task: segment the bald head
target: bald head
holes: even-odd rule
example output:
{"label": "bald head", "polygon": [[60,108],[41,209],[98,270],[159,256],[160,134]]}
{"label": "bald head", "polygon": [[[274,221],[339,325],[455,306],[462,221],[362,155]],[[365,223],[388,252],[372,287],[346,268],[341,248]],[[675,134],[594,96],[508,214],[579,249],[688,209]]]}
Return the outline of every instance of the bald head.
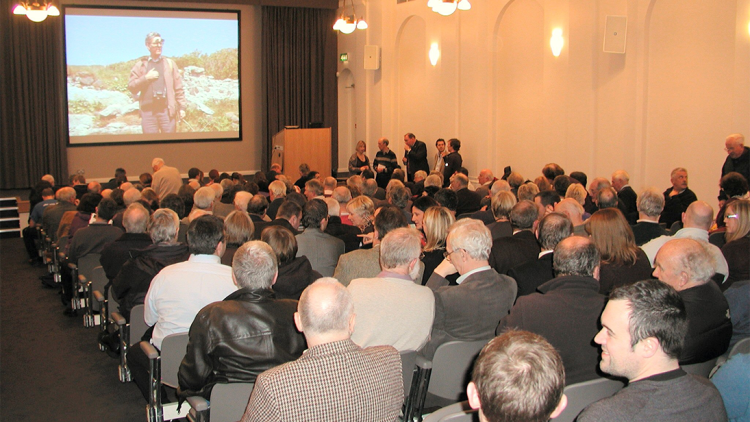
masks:
{"label": "bald head", "polygon": [[295,319],[298,329],[303,332],[308,341],[308,346],[312,347],[312,342],[317,344],[329,342],[325,339],[336,339],[334,341],[349,338],[354,326],[354,309],[351,295],[347,289],[334,278],[321,278],[306,288],[301,295],[298,305],[298,311],[295,315]]}
{"label": "bald head", "polygon": [[572,198],[566,198],[558,202],[554,207],[555,211],[563,214],[567,216],[575,227],[584,223],[582,219],[584,213],[584,209],[576,199]]}
{"label": "bald head", "polygon": [[678,291],[704,284],[710,281],[715,272],[715,261],[708,249],[708,243],[688,238],[672,239],[663,245],[659,250],[655,258],[655,269],[653,275],[663,282],[670,285]]}
{"label": "bald head", "polygon": [[686,211],[683,215],[683,223],[685,228],[697,228],[707,230],[711,227],[713,220],[713,209],[706,201],[695,201],[689,205]]}

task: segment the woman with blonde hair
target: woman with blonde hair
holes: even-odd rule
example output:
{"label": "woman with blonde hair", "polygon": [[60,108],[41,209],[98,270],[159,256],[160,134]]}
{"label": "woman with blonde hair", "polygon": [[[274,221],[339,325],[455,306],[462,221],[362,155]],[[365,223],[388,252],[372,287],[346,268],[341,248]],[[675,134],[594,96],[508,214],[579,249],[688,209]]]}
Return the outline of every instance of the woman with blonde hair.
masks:
{"label": "woman with blonde hair", "polygon": [[727,280],[721,285],[721,289],[725,290],[733,283],[737,281],[750,279],[750,200],[735,200],[727,205],[725,210],[724,219],[726,226],[725,238],[727,242],[721,249],[729,268],[729,274]]}
{"label": "woman with blonde hair", "polygon": [[236,251],[245,243],[253,239],[254,225],[250,217],[246,212],[237,211],[233,211],[227,215],[224,221],[224,227],[226,250],[221,259],[222,264],[231,266],[233,257]]}
{"label": "woman with blonde hair", "polygon": [[[443,254],[446,249],[446,241],[448,233],[450,227],[455,221],[454,217],[446,207],[434,206],[426,209],[422,222],[422,227],[426,238],[426,242],[421,259],[425,267],[424,274],[422,278],[422,284],[426,284],[435,269],[443,260]],[[455,274],[446,278],[453,284],[455,284],[455,279],[459,276]]]}
{"label": "woman with blonde hair", "polygon": [[600,293],[608,295],[613,288],[632,282],[652,278],[652,268],[646,254],[636,246],[634,234],[621,211],[615,208],[605,208],[594,213],[586,222],[585,228],[591,237],[601,257],[599,280],[600,284]]}
{"label": "woman with blonde hair", "polygon": [[349,219],[354,227],[358,227],[363,234],[371,233],[373,230],[373,225],[374,203],[368,196],[360,195],[348,202],[346,207],[349,214]]}
{"label": "woman with blonde hair", "polygon": [[363,171],[371,168],[370,161],[366,154],[366,145],[364,141],[361,140],[357,142],[356,147],[355,153],[350,157],[348,165],[350,175],[360,175]]}

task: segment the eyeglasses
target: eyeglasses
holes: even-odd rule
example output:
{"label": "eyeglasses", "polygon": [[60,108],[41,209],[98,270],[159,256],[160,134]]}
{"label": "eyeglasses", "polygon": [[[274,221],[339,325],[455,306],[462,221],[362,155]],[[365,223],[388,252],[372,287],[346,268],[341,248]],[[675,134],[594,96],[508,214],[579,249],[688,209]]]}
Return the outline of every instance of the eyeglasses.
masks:
{"label": "eyeglasses", "polygon": [[450,256],[454,253],[462,249],[457,249],[451,252],[447,252],[449,251],[444,252],[443,255],[446,260],[451,261]]}
{"label": "eyeglasses", "polygon": [[160,46],[164,44],[165,40],[161,39],[163,40],[156,40],[151,42],[150,45],[155,46]]}
{"label": "eyeglasses", "polygon": [[737,214],[726,214],[724,217],[725,221],[727,219],[739,219],[739,218]]}

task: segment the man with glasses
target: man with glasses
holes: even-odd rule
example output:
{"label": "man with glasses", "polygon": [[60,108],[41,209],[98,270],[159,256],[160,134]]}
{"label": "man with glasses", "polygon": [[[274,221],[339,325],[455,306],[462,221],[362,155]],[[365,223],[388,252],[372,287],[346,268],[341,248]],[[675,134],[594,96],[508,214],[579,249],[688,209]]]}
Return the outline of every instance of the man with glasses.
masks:
{"label": "man with glasses", "polygon": [[[746,180],[750,181],[750,148],[745,146],[744,145],[744,136],[741,134],[731,134],[726,138],[724,151],[725,150],[728,155],[722,168],[722,177],[731,172],[736,172],[742,174]],[[720,195],[720,199],[728,199],[726,198],[722,198]]]}
{"label": "man with glasses", "polygon": [[165,133],[175,133],[177,120],[185,117],[186,102],[183,87],[182,78],[173,60],[162,56],[164,41],[158,32],[151,32],[146,37],[145,44],[150,54],[138,60],[131,72],[128,84],[128,88],[133,95],[138,95],[142,120],[142,130],[144,134]]}
{"label": "man with glasses", "polygon": [[[491,268],[488,262],[492,241],[490,231],[481,221],[473,219],[462,219],[452,225],[446,241],[445,260],[437,266],[426,285],[433,290],[435,297],[435,316],[430,340],[421,352],[430,359],[439,345],[454,340],[470,341],[490,339],[494,337],[495,329],[501,318],[507,315],[514,302],[517,291],[516,282],[510,277],[499,274]],[[460,276],[457,281],[458,286],[450,286],[446,276],[457,272]]]}

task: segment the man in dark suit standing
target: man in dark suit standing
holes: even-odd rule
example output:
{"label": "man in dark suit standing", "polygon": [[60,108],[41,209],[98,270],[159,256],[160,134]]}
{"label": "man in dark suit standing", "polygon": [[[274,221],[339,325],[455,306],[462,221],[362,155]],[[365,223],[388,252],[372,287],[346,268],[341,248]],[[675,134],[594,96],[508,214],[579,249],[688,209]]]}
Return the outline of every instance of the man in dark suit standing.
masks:
{"label": "man in dark suit standing", "polygon": [[[432,358],[436,349],[442,344],[454,340],[485,340],[494,337],[494,329],[500,319],[507,315],[514,301],[517,289],[515,281],[507,276],[499,274],[490,267],[487,261],[492,243],[490,232],[480,220],[464,219],[454,223],[446,240],[445,260],[437,266],[427,283],[435,294],[435,316],[430,339],[421,352],[425,357]],[[449,286],[446,277],[457,272],[460,276],[457,281],[458,286]]]}
{"label": "man in dark suit standing", "polygon": [[414,182],[414,176],[416,172],[422,170],[429,173],[429,165],[427,159],[427,149],[425,144],[417,139],[413,133],[408,133],[404,135],[405,147],[404,145],[405,153],[402,160],[407,169],[407,180],[410,182]]}

